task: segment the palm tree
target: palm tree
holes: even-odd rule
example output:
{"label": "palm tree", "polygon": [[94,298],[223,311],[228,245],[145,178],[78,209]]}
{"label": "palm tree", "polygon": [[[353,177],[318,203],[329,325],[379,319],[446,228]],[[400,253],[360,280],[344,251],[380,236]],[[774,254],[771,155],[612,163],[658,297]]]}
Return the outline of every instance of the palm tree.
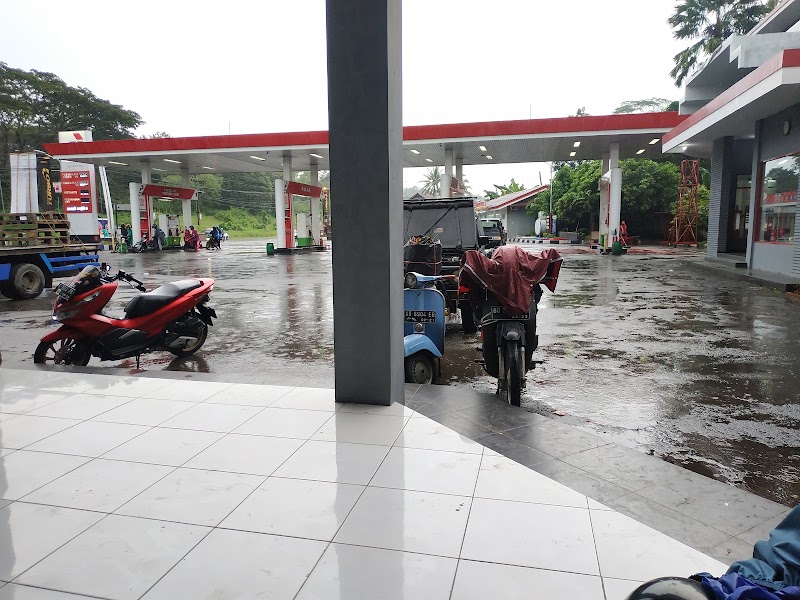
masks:
{"label": "palm tree", "polygon": [[441,172],[438,166],[429,169],[425,174],[422,181],[418,182],[421,186],[420,192],[427,195],[438,196],[440,188],[440,182]]}
{"label": "palm tree", "polygon": [[746,33],[774,8],[778,0],[682,0],[675,6],[675,12],[667,21],[674,30],[674,38],[682,40],[698,40],[674,57],[675,66],[670,73],[679,88],[684,80],[700,59],[710,55],[731,35]]}

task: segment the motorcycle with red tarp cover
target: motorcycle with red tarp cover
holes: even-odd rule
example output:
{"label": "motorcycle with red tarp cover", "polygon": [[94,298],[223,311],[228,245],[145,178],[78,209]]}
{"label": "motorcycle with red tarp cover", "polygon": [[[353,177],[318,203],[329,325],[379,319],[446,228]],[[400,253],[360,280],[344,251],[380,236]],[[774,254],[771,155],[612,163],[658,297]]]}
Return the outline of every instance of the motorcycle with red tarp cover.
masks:
{"label": "motorcycle with red tarp cover", "polygon": [[554,293],[563,259],[555,249],[549,249],[536,256],[517,246],[503,246],[496,249],[490,257],[478,251],[467,251],[462,258],[459,280],[459,292],[468,295],[475,319],[480,323],[483,357],[482,365],[487,373],[498,380],[497,394],[512,405],[520,406],[522,390],[526,388],[526,373],[535,366],[531,356],[538,346],[537,323],[538,303],[543,293],[542,286]]}

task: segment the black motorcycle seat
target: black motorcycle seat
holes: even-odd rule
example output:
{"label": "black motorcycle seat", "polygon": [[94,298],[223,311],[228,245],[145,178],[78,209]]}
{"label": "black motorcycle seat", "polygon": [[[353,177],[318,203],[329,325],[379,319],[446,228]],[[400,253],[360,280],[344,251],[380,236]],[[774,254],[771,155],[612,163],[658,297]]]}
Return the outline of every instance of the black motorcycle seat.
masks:
{"label": "black motorcycle seat", "polygon": [[133,318],[145,315],[153,312],[165,306],[177,298],[189,292],[198,288],[202,285],[201,281],[194,279],[186,279],[165,284],[151,291],[140,294],[131,299],[125,308],[126,318]]}

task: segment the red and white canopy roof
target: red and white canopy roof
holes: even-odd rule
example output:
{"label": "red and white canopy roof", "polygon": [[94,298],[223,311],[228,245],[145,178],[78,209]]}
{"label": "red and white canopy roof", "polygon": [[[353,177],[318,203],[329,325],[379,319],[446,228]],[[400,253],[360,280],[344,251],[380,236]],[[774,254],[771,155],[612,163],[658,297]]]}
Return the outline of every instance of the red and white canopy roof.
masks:
{"label": "red and white canopy roof", "polygon": [[699,157],[711,157],[713,141],[723,137],[754,138],[756,122],[796,104],[800,95],[800,49],[785,49],[740,80],[666,134],[663,139],[664,152],[684,153]]}
{"label": "red and white canopy roof", "polygon": [[[611,143],[620,143],[620,157],[655,157],[661,154],[660,140],[664,134],[682,122],[687,117],[672,112],[486,122],[404,127],[404,167],[425,167],[445,164],[445,150],[450,150],[467,165],[597,159],[607,152]],[[45,150],[54,157],[136,171],[146,164],[161,172],[178,173],[185,168],[191,173],[281,171],[284,157],[292,157],[293,170],[308,170],[313,163],[321,169],[329,169],[327,131],[119,140],[44,144]]]}

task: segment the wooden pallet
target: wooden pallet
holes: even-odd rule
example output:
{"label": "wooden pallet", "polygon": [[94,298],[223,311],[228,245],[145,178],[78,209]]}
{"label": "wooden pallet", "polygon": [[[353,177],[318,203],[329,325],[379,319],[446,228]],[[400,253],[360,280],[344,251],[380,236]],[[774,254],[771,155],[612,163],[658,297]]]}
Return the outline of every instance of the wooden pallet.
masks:
{"label": "wooden pallet", "polygon": [[66,215],[62,213],[50,212],[46,212],[44,213],[0,213],[0,224],[15,224],[36,223],[44,221],[69,221]]}
{"label": "wooden pallet", "polygon": [[0,214],[0,247],[47,246],[52,246],[68,244],[70,240],[70,223],[64,214],[51,212],[49,213],[28,213]]}

